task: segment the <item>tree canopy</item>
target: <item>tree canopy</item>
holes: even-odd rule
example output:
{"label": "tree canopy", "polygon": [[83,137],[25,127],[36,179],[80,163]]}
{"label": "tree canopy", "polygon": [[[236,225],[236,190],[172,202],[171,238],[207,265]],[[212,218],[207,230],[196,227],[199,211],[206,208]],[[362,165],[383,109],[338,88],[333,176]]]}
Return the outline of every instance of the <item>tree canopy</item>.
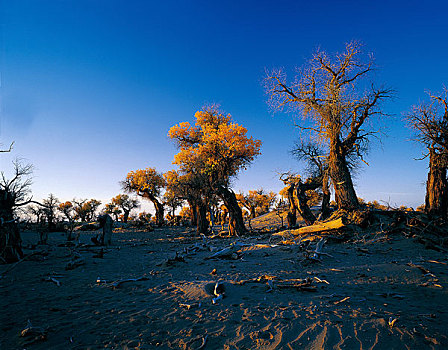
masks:
{"label": "tree canopy", "polygon": [[261,141],[247,135],[247,129],[240,125],[233,122],[230,114],[226,114],[218,109],[218,105],[206,106],[195,114],[196,121],[194,127],[188,122],[183,122],[170,128],[169,137],[175,141],[180,151],[175,155],[173,163],[178,165],[182,174],[190,174],[195,180],[204,181],[203,186],[207,186],[210,190],[224,201],[229,210],[230,218],[229,229],[232,234],[244,233],[246,229],[243,222],[242,213],[237,203],[235,195],[229,188],[231,180],[242,169],[246,168],[260,153]]}
{"label": "tree canopy", "polygon": [[139,169],[128,173],[124,181],[121,182],[123,189],[128,192],[135,193],[140,196],[149,200],[153,203],[156,210],[156,221],[159,226],[163,224],[164,220],[164,211],[163,204],[159,199],[166,182],[162,174],[158,173],[155,168],[148,167],[145,169]]}

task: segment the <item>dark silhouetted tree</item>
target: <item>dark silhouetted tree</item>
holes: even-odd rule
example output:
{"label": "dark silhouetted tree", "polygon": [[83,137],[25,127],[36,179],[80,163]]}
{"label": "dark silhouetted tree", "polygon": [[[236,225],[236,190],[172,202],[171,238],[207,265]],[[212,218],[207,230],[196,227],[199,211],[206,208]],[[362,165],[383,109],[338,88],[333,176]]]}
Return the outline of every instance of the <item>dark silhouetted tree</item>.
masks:
{"label": "dark silhouetted tree", "polygon": [[425,157],[429,157],[429,169],[428,178],[426,186],[425,212],[442,216],[447,218],[448,202],[448,185],[447,178],[448,156],[448,91],[446,88],[442,94],[436,95],[429,94],[430,100],[431,101],[414,106],[411,112],[405,115],[410,127],[415,130],[417,141],[423,144],[427,150]]}
{"label": "dark silhouetted tree", "polygon": [[23,255],[21,244],[21,240],[19,228],[17,224],[17,209],[22,206],[29,204],[31,200],[30,193],[32,166],[23,164],[19,159],[14,162],[14,170],[11,178],[9,180],[3,170],[0,174],[0,261],[8,263],[18,261]]}
{"label": "dark silhouetted tree", "polygon": [[123,223],[127,223],[130,212],[134,209],[139,208],[139,203],[137,199],[129,197],[128,195],[124,194],[120,194],[112,198],[112,204],[116,205],[119,208],[123,211]]}

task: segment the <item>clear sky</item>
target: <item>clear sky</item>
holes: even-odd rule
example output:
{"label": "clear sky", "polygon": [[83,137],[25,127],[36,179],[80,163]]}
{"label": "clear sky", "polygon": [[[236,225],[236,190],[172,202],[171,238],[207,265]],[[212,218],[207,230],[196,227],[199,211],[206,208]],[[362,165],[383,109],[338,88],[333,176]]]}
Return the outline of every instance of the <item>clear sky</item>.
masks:
{"label": "clear sky", "polygon": [[301,165],[288,154],[297,136],[293,115],[270,114],[261,82],[266,68],[283,67],[291,73],[307,59],[318,46],[330,52],[342,51],[346,41],[360,40],[375,56],[378,67],[373,80],[396,90],[396,98],[386,104],[384,110],[393,116],[386,121],[388,137],[373,147],[367,159],[370,165],[359,172],[355,180],[358,195],[368,200],[386,200],[393,204],[415,206],[424,202],[427,161],[416,161],[423,150],[410,141],[410,132],[402,123],[402,113],[425,97],[425,91],[440,91],[448,82],[448,36],[447,3],[443,1],[191,1],[40,0],[32,1],[1,1],[1,100],[0,141],[5,147],[14,140],[14,153],[0,156],[0,170],[10,170],[12,157],[23,157],[35,165],[33,190],[34,198],[41,199],[52,192],[61,200],[76,198],[98,198],[104,202],[121,192],[119,183],[129,171],[150,166],[162,171],[170,170],[175,149],[167,136],[168,128],[181,121],[193,121],[193,114],[206,103],[217,102],[255,137],[263,141],[262,154],[234,183],[235,191],[262,188],[277,191],[282,187],[276,172],[301,169]]}

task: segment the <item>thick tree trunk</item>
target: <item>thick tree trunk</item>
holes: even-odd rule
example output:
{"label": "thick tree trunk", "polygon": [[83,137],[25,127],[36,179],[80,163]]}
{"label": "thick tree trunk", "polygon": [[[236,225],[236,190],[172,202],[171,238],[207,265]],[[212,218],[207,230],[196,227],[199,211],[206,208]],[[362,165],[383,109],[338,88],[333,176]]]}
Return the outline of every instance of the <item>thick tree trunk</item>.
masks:
{"label": "thick tree trunk", "polygon": [[333,141],[330,147],[329,162],[329,174],[332,181],[335,192],[335,198],[339,209],[353,210],[358,208],[359,204],[345,156],[340,142],[339,140]]}
{"label": "thick tree trunk", "polygon": [[446,176],[447,174],[447,169],[445,160],[443,155],[436,153],[435,149],[430,147],[430,155],[429,166],[430,170],[428,174],[427,186],[426,187],[425,210],[428,213],[447,217],[448,201],[448,185]]}
{"label": "thick tree trunk", "polygon": [[17,224],[14,220],[13,210],[14,200],[12,194],[4,190],[0,190],[0,261],[8,263],[16,262],[24,256],[21,247],[21,239],[19,229]]}
{"label": "thick tree trunk", "polygon": [[298,210],[303,219],[307,225],[312,225],[316,221],[316,217],[311,211],[308,205],[308,197],[305,192],[309,190],[314,190],[321,185],[320,181],[318,182],[312,180],[308,183],[302,183],[300,180],[296,185],[296,195],[298,202]]}
{"label": "thick tree trunk", "polygon": [[159,201],[155,200],[153,202],[156,209],[156,223],[159,227],[164,225],[164,210],[163,203],[162,205]]}
{"label": "thick tree trunk", "polygon": [[198,201],[198,202],[195,207],[196,208],[197,220],[197,233],[200,234],[207,234],[208,232],[209,223],[207,219],[207,207],[202,201]]}
{"label": "thick tree trunk", "polygon": [[219,186],[217,190],[218,196],[223,200],[226,207],[229,213],[229,231],[230,235],[241,235],[247,233],[247,228],[245,227],[241,209],[238,204],[235,193],[227,188],[223,186]]}
{"label": "thick tree trunk", "polygon": [[102,227],[101,244],[107,246],[111,245],[112,241],[113,219],[107,214],[104,215],[100,215],[98,218],[101,229]]}
{"label": "thick tree trunk", "polygon": [[128,218],[129,218],[130,211],[124,211],[123,218],[123,222],[126,223],[128,222]]}
{"label": "thick tree trunk", "polygon": [[288,190],[287,189],[289,205],[289,210],[287,214],[287,218],[288,226],[290,229],[295,227],[297,222],[297,208],[294,196],[295,185],[294,184],[290,184]]}
{"label": "thick tree trunk", "polygon": [[197,216],[197,212],[196,207],[192,200],[188,200],[188,204],[190,208],[191,218],[191,226],[197,226],[197,221],[198,223]]}
{"label": "thick tree trunk", "polygon": [[321,219],[325,219],[329,217],[331,213],[330,212],[330,196],[329,179],[327,174],[326,173],[323,177],[322,184],[322,192],[323,194],[321,208]]}
{"label": "thick tree trunk", "polygon": [[158,201],[157,198],[145,192],[144,197],[150,200],[153,204],[155,208],[156,214],[155,212],[156,224],[158,227],[163,226],[164,222],[164,209],[163,204]]}

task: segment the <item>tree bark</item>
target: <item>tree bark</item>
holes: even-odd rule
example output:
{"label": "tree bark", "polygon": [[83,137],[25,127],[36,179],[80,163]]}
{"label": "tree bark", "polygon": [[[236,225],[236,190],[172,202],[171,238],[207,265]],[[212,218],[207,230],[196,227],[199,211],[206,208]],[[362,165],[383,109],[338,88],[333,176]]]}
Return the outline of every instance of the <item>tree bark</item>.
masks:
{"label": "tree bark", "polygon": [[217,193],[219,197],[223,200],[226,207],[229,213],[229,231],[230,235],[241,235],[247,233],[247,228],[245,227],[241,209],[238,204],[235,193],[227,188],[223,186],[219,186],[217,189]]}
{"label": "tree bark", "polygon": [[155,212],[156,221],[156,225],[161,226],[163,226],[164,222],[164,209],[163,204],[158,201],[156,197],[148,193],[144,193],[143,197],[145,197],[149,199],[153,204],[155,208],[156,214]]}
{"label": "tree bark", "polygon": [[288,190],[287,189],[289,205],[289,210],[287,214],[287,218],[288,226],[290,229],[295,227],[297,222],[297,207],[295,202],[294,195],[295,186],[294,184],[290,184]]}
{"label": "tree bark", "polygon": [[192,200],[190,199],[187,200],[190,209],[191,217],[191,221],[190,225],[193,226],[197,226],[197,221],[198,223],[197,216],[197,212],[196,207]]}
{"label": "tree bark", "polygon": [[437,153],[435,149],[432,146],[429,150],[430,154],[429,166],[430,170],[428,174],[427,186],[426,187],[425,210],[428,213],[442,216],[443,217],[447,217],[448,201],[448,184],[446,176],[447,174],[447,169],[444,155]]}
{"label": "tree bark", "polygon": [[310,180],[306,183],[302,183],[300,180],[296,185],[296,195],[298,202],[298,210],[303,219],[307,225],[312,225],[316,221],[316,217],[311,211],[308,205],[308,197],[305,192],[309,190],[314,190],[321,186],[321,182],[314,179]]}
{"label": "tree bark", "polygon": [[358,208],[359,204],[347,163],[346,156],[342,148],[340,140],[332,141],[330,146],[329,163],[329,174],[332,181],[335,192],[335,198],[339,209],[353,210]]}
{"label": "tree bark", "polygon": [[198,201],[195,206],[196,210],[197,218],[197,233],[200,234],[207,234],[208,232],[209,223],[207,219],[207,207],[202,201]]}
{"label": "tree bark", "polygon": [[329,179],[327,174],[326,173],[323,175],[322,186],[322,192],[323,194],[321,208],[321,219],[325,219],[329,217],[330,217],[330,196]]}

